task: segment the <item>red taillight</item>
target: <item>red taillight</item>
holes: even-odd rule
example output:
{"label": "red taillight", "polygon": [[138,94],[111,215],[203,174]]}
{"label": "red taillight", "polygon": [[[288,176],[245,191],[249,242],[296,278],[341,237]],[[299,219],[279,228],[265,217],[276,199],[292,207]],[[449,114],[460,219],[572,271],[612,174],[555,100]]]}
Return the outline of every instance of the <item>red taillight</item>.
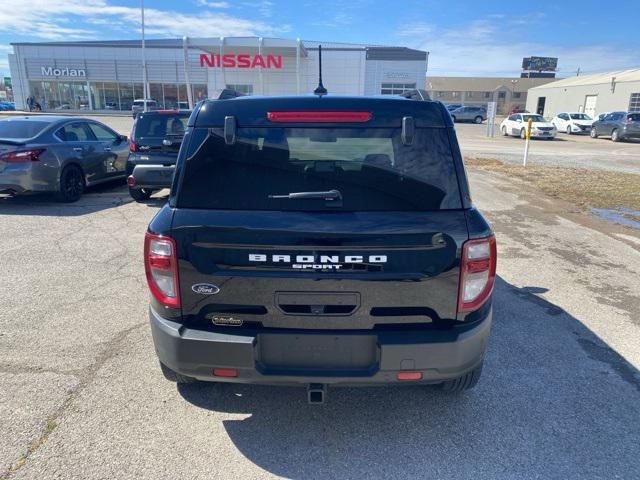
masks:
{"label": "red taillight", "polygon": [[224,368],[214,368],[212,372],[214,376],[223,377],[237,377],[237,371],[236,369]]}
{"label": "red taillight", "polygon": [[46,149],[30,149],[28,150],[20,150],[8,152],[0,155],[0,160],[9,163],[17,163],[38,161],[40,156]]}
{"label": "red taillight", "polygon": [[136,149],[137,147],[135,143],[132,139],[129,139],[129,148],[130,152],[136,152]]}
{"label": "red taillight", "polygon": [[132,174],[127,177],[127,185],[131,187],[136,185],[135,179]]}
{"label": "red taillight", "polygon": [[279,111],[275,112],[267,112],[267,118],[269,121],[283,123],[311,123],[340,122],[366,122],[370,120],[372,116],[370,112],[356,111]]}
{"label": "red taillight", "polygon": [[492,235],[486,238],[470,240],[464,243],[462,249],[458,303],[458,312],[468,312],[478,309],[489,297],[492,291],[495,280],[497,255],[495,237]]}
{"label": "red taillight", "polygon": [[167,307],[176,308],[180,308],[178,271],[176,247],[175,241],[170,237],[147,232],[145,235],[144,254],[145,268],[147,280],[150,291],[154,298]]}

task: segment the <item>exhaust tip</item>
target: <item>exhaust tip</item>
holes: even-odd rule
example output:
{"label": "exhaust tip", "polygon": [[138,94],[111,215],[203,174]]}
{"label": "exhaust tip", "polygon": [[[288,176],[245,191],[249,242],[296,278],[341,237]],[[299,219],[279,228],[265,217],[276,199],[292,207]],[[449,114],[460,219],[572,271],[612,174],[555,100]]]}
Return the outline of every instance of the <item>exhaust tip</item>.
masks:
{"label": "exhaust tip", "polygon": [[326,394],[327,390],[325,384],[310,384],[307,390],[308,398],[308,403],[316,405],[325,403],[326,398]]}

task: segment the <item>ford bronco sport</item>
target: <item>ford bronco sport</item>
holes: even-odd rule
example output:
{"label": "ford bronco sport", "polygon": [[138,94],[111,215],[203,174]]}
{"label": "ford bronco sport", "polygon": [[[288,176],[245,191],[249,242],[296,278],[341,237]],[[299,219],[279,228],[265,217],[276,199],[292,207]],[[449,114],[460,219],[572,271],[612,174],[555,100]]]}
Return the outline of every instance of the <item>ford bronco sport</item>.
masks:
{"label": "ford bronco sport", "polygon": [[496,269],[496,243],[490,227],[471,202],[465,171],[451,117],[442,102],[399,97],[338,97],[322,95],[290,97],[245,97],[204,102],[192,113],[178,157],[170,198],[149,224],[144,247],[145,268],[151,294],[150,321],[156,350],[165,378],[176,382],[215,381],[308,386],[309,402],[323,402],[327,385],[438,384],[447,392],[472,388],[479,379],[492,316],[491,298]]}

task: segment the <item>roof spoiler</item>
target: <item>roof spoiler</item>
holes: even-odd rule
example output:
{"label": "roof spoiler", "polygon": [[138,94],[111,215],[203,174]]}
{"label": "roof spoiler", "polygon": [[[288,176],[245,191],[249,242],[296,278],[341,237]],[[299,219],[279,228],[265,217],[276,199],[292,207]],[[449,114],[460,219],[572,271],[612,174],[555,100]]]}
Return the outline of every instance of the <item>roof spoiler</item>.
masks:
{"label": "roof spoiler", "polygon": [[409,90],[400,94],[400,96],[409,99],[413,100],[426,101],[432,101],[427,91],[422,89],[412,89],[414,90]]}

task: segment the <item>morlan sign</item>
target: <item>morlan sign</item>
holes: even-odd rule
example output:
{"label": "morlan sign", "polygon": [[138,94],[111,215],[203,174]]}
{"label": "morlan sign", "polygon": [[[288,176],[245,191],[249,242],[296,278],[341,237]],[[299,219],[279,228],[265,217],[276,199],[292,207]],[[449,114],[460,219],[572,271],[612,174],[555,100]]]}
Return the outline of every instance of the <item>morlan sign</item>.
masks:
{"label": "morlan sign", "polygon": [[86,73],[85,69],[77,69],[65,67],[64,68],[60,68],[48,66],[41,66],[41,75],[48,77],[86,77]]}

